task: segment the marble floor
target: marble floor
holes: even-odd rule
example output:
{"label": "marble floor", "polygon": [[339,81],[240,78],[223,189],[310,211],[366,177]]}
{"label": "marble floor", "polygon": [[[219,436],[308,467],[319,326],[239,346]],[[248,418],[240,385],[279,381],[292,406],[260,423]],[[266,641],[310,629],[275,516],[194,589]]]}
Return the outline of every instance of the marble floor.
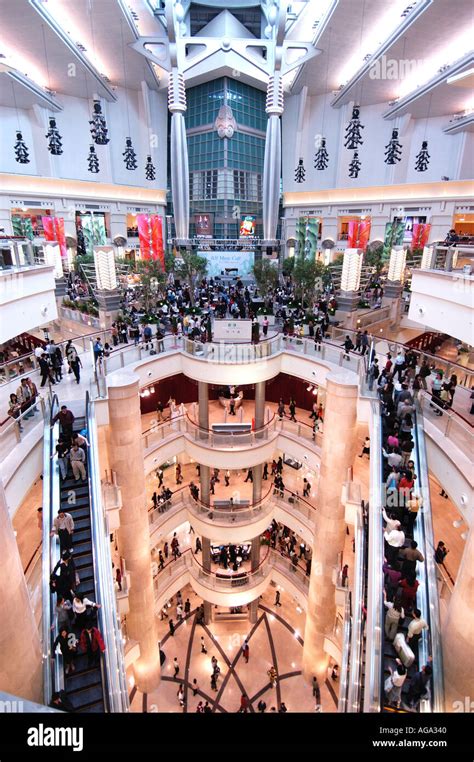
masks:
{"label": "marble floor", "polygon": [[[166,658],[162,668],[162,680],[157,691],[145,695],[132,686],[130,691],[131,711],[166,712],[195,712],[199,702],[208,702],[214,713],[238,712],[242,695],[246,695],[250,702],[249,713],[257,712],[257,704],[262,699],[267,705],[266,711],[279,710],[283,702],[289,712],[315,712],[316,703],[311,687],[301,675],[305,614],[285,593],[281,594],[281,607],[274,607],[275,591],[271,586],[260,598],[257,621],[254,625],[248,621],[226,622],[212,622],[204,627],[195,623],[195,607],[201,603],[189,586],[182,591],[183,602],[189,597],[192,609],[188,618],[179,624],[173,637],[169,634],[168,622],[157,620],[161,646]],[[337,684],[328,679],[325,685],[320,686],[322,712],[337,712]],[[217,658],[220,669],[216,691],[211,689],[212,655]],[[273,666],[277,671],[276,687],[272,687],[267,672]],[[184,687],[185,705],[180,707],[177,695],[180,685]],[[246,638],[249,644],[249,662],[243,657],[242,645]],[[179,674],[174,678],[174,657],[178,658]],[[195,678],[199,689],[194,697],[192,687]],[[128,677],[130,687],[134,681],[130,669]],[[201,636],[207,652],[201,653]],[[175,599],[169,613],[174,614]]]}

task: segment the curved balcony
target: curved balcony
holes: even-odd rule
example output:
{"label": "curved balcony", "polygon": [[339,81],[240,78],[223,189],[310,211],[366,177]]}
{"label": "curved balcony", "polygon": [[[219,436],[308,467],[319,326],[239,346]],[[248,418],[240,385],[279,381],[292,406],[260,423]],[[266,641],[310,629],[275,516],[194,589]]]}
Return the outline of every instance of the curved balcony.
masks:
{"label": "curved balcony", "polygon": [[198,534],[224,542],[240,543],[246,541],[250,535],[257,536],[263,533],[271,522],[273,511],[272,497],[273,491],[273,486],[271,486],[259,501],[252,503],[247,502],[239,505],[237,501],[224,501],[214,500],[212,504],[204,503],[201,499],[195,500],[190,494],[187,502],[189,519]]}
{"label": "curved balcony", "polygon": [[241,570],[234,572],[230,570],[213,572],[205,570],[195,555],[191,552],[192,562],[190,566],[191,583],[195,592],[204,599],[216,604],[228,606],[235,605],[242,605],[251,601],[260,596],[266,588],[269,582],[272,567],[270,550],[268,547],[265,555],[255,570]]}
{"label": "curved balcony", "polygon": [[210,342],[202,343],[184,336],[182,350],[193,357],[213,363],[224,364],[246,364],[256,362],[269,357],[281,351],[283,335],[277,332],[267,338],[256,343],[252,342]]}

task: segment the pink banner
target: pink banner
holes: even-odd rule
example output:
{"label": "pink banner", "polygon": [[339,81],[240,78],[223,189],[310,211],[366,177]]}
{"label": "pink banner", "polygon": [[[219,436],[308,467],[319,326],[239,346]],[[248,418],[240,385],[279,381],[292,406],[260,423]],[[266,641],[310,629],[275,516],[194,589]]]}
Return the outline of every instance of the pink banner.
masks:
{"label": "pink banner", "polygon": [[348,235],[348,248],[357,248],[365,250],[369,241],[371,226],[371,220],[364,220],[360,221],[354,220],[349,222]]}
{"label": "pink banner", "polygon": [[411,246],[412,250],[415,249],[423,249],[428,243],[429,236],[431,228],[431,224],[418,223],[414,223],[413,226],[412,239]]}
{"label": "pink banner", "polygon": [[137,217],[137,223],[142,259],[146,260],[150,259],[159,260],[164,270],[164,248],[163,241],[162,220],[159,215],[138,214]]}
{"label": "pink banner", "polygon": [[48,216],[42,216],[42,223],[44,231],[44,236],[47,241],[54,241],[58,243],[60,247],[61,255],[62,259],[67,259],[67,252],[65,232],[64,218],[59,218]]}

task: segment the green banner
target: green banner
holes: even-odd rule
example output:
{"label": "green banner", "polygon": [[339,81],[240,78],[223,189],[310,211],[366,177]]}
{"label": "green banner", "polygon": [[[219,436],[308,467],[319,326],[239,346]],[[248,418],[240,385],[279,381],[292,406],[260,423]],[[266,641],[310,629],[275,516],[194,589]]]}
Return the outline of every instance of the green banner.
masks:
{"label": "green banner", "polygon": [[390,258],[391,251],[394,246],[401,246],[403,242],[405,230],[405,223],[398,220],[397,221],[386,223],[383,253],[383,260],[385,261]]}
{"label": "green banner", "polygon": [[81,217],[85,248],[87,255],[93,255],[93,247],[96,245],[104,245],[106,242],[106,236],[105,221],[103,216],[95,216],[88,214],[86,214]]}
{"label": "green banner", "polygon": [[304,256],[304,258],[315,259],[316,256],[319,231],[320,218],[305,216],[303,217],[299,217],[296,226],[296,239],[298,243],[298,256]]}

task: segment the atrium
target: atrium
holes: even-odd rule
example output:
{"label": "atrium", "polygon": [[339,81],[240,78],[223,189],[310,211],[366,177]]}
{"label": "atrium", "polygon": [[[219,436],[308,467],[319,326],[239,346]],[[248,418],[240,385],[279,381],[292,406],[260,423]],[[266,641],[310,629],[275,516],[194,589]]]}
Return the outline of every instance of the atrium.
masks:
{"label": "atrium", "polygon": [[[400,745],[424,747],[409,727],[423,728],[425,748],[460,749],[474,695],[474,448],[474,274],[474,99],[473,6],[469,0],[262,0],[1,0],[0,70],[0,713],[6,752],[49,744],[42,730],[64,726],[78,731],[62,744],[87,755],[105,731],[130,749],[154,747],[171,731],[186,745],[182,729],[226,743],[248,721],[227,715],[285,713],[287,743],[310,728],[329,749],[372,751],[394,729]],[[258,738],[272,720],[249,720]]]}

